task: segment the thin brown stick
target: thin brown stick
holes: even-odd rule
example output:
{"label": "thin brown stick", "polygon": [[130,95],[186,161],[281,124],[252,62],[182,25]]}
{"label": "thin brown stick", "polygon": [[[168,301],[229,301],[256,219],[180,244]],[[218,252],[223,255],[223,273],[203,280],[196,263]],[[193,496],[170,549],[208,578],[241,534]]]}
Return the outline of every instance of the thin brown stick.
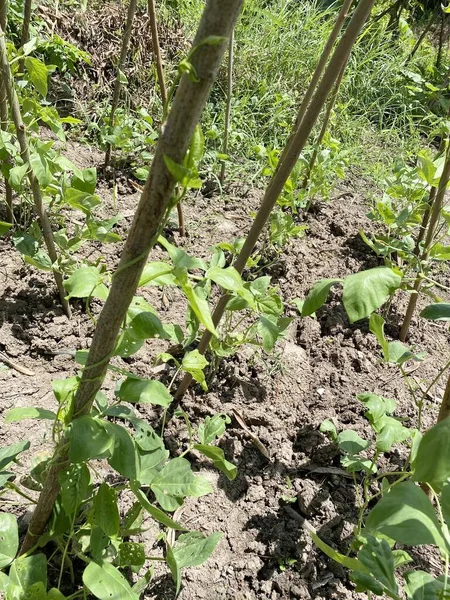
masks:
{"label": "thin brown stick", "polygon": [[[183,75],[171,109],[158,141],[152,165],[117,269],[113,277],[110,292],[98,320],[86,363],[74,401],[74,418],[89,413],[96,394],[103,382],[109,362],[115,348],[117,337],[136,289],[150,251],[154,245],[166,219],[176,182],[165,165],[164,156],[168,156],[177,163],[181,163],[186,153],[222,60],[229,37],[242,7],[243,0],[208,0],[193,45],[196,51],[192,53],[191,61],[198,76],[198,81],[192,82],[187,75]],[[50,469],[21,549],[21,554],[32,548],[44,530],[52,511],[59,490],[58,474],[67,461],[67,440],[62,440],[61,446],[56,449],[56,458]],[[209,36],[223,37],[224,41],[218,45],[201,44]]]}
{"label": "thin brown stick", "polygon": [[[7,131],[9,119],[8,110],[8,102],[5,88],[3,84],[3,79],[0,73],[0,127],[2,131]],[[7,218],[10,223],[13,223],[13,196],[12,189],[6,177],[5,178],[5,197]],[[7,11],[8,5],[7,0],[0,0],[0,26],[3,31],[6,31],[7,19]]]}
{"label": "thin brown stick", "polygon": [[[133,21],[137,5],[137,0],[130,0],[127,15],[127,19],[123,36],[121,50],[118,63],[115,84],[114,88],[109,121],[109,127],[113,127],[115,114],[119,102],[120,92],[122,87],[121,78],[121,74],[126,60],[129,44],[131,37]],[[105,168],[109,165],[111,157],[112,147],[110,143],[108,143],[105,155],[105,160],[104,164]]]}
{"label": "thin brown stick", "polygon": [[[446,192],[447,186],[450,180],[450,143],[447,148],[445,163],[436,194],[431,210],[423,252],[420,257],[420,264],[428,260],[430,251],[438,224]],[[406,341],[412,317],[416,308],[419,292],[422,286],[422,278],[420,272],[414,281],[413,292],[410,297],[404,320],[400,331],[399,338],[402,342]]]}
{"label": "thin brown stick", "polygon": [[[40,222],[44,239],[52,264],[56,264],[58,257],[49,218],[43,204],[39,183],[31,167],[29,159],[29,150],[27,136],[24,123],[23,123],[18,100],[8,60],[4,33],[2,28],[0,28],[0,69],[15,127],[17,137],[21,152],[21,156],[24,164],[28,164],[28,177],[34,201],[34,203]],[[66,294],[64,288],[62,275],[54,268],[53,273],[63,308],[67,316],[70,318],[71,314],[70,306],[66,298]]]}
{"label": "thin brown stick", "polygon": [[444,393],[437,420],[439,422],[450,416],[450,377],[449,375]]}
{"label": "thin brown stick", "polygon": [[[233,95],[233,74],[234,52],[234,32],[233,32],[229,42],[228,63],[227,95],[225,119],[224,134],[222,150],[222,154],[227,155],[231,120],[231,107]],[[225,179],[226,166],[226,162],[224,159],[222,162],[219,181],[222,187]]]}
{"label": "thin brown stick", "polygon": [[[29,40],[29,31],[31,18],[32,0],[24,0],[24,7],[23,22],[21,36],[21,46],[24,46]],[[24,59],[22,58],[19,63],[19,71],[22,72],[24,71]],[[6,30],[2,28],[4,32]]]}
{"label": "thin brown stick", "polygon": [[[306,109],[305,98],[300,108],[292,134],[281,156],[276,170],[266,190],[262,203],[240,253],[234,263],[235,270],[242,272],[287,180],[291,173],[321,111],[343,66],[348,60],[349,55],[360,31],[367,19],[376,0],[367,0],[358,4],[348,25],[336,48],[311,102]],[[215,327],[222,317],[229,299],[229,295],[223,294],[219,301],[212,316]],[[192,376],[186,373],[175,394],[175,399],[179,402],[188,388],[192,381]],[[205,353],[213,334],[205,330],[199,343],[198,350],[201,354]],[[321,69],[323,61],[320,59],[317,69]],[[313,76],[313,81],[318,81],[319,77]]]}

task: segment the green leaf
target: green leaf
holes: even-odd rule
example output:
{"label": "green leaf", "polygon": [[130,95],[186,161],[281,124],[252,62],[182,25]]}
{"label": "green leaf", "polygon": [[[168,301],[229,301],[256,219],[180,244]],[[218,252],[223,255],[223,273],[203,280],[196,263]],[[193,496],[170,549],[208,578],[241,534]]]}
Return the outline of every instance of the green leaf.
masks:
{"label": "green leaf", "polygon": [[448,481],[442,489],[441,494],[440,500],[442,512],[445,520],[448,526],[450,523],[450,484]]}
{"label": "green leaf", "polygon": [[280,332],[277,322],[265,316],[261,315],[257,322],[257,330],[262,339],[263,347],[266,353],[270,353],[273,349],[278,339]]}
{"label": "green leaf", "polygon": [[76,270],[68,279],[64,281],[64,286],[68,293],[67,299],[74,297],[80,298],[95,297],[102,299],[106,299],[107,289],[103,283],[105,276],[95,267],[91,266],[89,267],[82,267]]}
{"label": "green leaf", "polygon": [[25,67],[28,72],[30,79],[32,83],[36,89],[44,98],[47,94],[48,88],[48,71],[46,65],[40,60],[36,58],[30,57],[26,57],[24,61]]}
{"label": "green leaf", "polygon": [[47,600],[67,600],[65,596],[57,589],[55,588],[51,588],[53,589],[50,589],[47,595]]}
{"label": "green leaf", "polygon": [[358,454],[370,446],[370,442],[361,438],[355,431],[351,430],[345,430],[338,434],[337,438],[337,442],[340,449],[347,454],[352,455]]}
{"label": "green leaf", "polygon": [[191,374],[194,380],[200,384],[203,390],[207,391],[207,386],[204,373],[204,369],[209,363],[201,353],[196,349],[186,353],[183,358],[181,366],[182,370]]}
{"label": "green leaf", "polygon": [[383,416],[377,423],[377,427],[381,430],[377,437],[376,443],[376,447],[379,452],[390,452],[394,444],[403,442],[411,437],[411,431],[407,428],[403,426],[401,422],[393,417],[387,416]]}
{"label": "green leaf", "polygon": [[10,585],[10,581],[9,578],[4,572],[0,571],[0,592],[6,592],[6,588]]}
{"label": "green leaf", "polygon": [[93,506],[95,522],[108,537],[112,537],[118,534],[120,526],[120,518],[117,500],[117,492],[106,483],[102,483],[99,487],[93,501]]}
{"label": "green leaf", "polygon": [[161,447],[149,452],[140,452],[140,469],[139,480],[142,485],[150,485],[169,457],[169,452],[163,447]]}
{"label": "green leaf", "polygon": [[372,592],[376,595],[380,596],[384,593],[383,587],[375,578],[368,574],[357,571],[353,571],[350,575],[350,579],[356,584],[355,592],[365,592],[367,591]]}
{"label": "green leaf", "polygon": [[200,476],[196,475],[192,472],[190,463],[185,458],[179,457],[173,459],[167,463],[155,478],[150,486],[156,497],[159,503],[163,509],[170,504],[170,507],[166,510],[172,510],[173,503],[170,503],[169,498],[183,498],[189,496],[197,497],[213,492],[213,487]]}
{"label": "green leaf", "polygon": [[201,565],[210,557],[223,535],[222,533],[213,533],[206,537],[199,532],[192,531],[180,535],[172,548],[174,558],[178,565],[179,570],[185,567],[193,567]]}
{"label": "green leaf", "polygon": [[65,190],[64,199],[69,205],[75,209],[79,210],[84,213],[87,217],[91,216],[92,210],[101,204],[101,200],[97,195],[84,192],[78,189],[72,188],[68,188]]}
{"label": "green leaf", "polygon": [[220,437],[224,433],[226,428],[226,424],[230,423],[230,419],[225,415],[221,414],[217,414],[212,417],[206,416],[204,423],[201,423],[198,428],[198,436],[202,445],[207,445],[211,444],[215,439]]}
{"label": "green leaf", "polygon": [[423,360],[425,353],[422,352],[415,354],[405,345],[398,341],[393,341],[388,343],[388,348],[389,362],[394,364],[401,365],[410,360],[419,361]]}
{"label": "green leaf", "polygon": [[96,188],[97,182],[97,171],[95,167],[87,168],[80,171],[72,177],[71,183],[71,187],[88,194],[94,194]]}
{"label": "green leaf", "polygon": [[450,476],[450,417],[439,422],[427,431],[423,436],[418,446],[417,453],[412,464],[413,470],[413,480],[433,484],[443,484]]}
{"label": "green leaf", "polygon": [[168,408],[173,399],[165,386],[160,382],[155,380],[139,379],[132,377],[128,377],[120,386],[116,393],[121,400],[132,403],[150,403]]}
{"label": "green leaf", "polygon": [[446,588],[443,582],[435,578],[429,573],[422,571],[411,571],[405,573],[404,576],[406,583],[405,590],[409,599],[414,600],[437,600],[446,598],[444,592],[448,592],[450,588]]}
{"label": "green leaf", "polygon": [[373,461],[369,459],[364,459],[354,455],[346,455],[341,458],[341,463],[344,468],[350,473],[352,473],[360,471],[364,471],[368,474],[374,474],[377,472],[377,468]]}
{"label": "green leaf", "polygon": [[181,271],[178,267],[175,271],[175,275],[189,303],[189,305],[197,318],[205,327],[209,331],[218,338],[218,334],[213,322],[208,302],[202,295],[202,290],[197,287],[194,289],[189,281],[185,270]]}
{"label": "green leaf", "polygon": [[44,188],[50,184],[53,180],[53,176],[50,170],[47,159],[43,155],[42,157],[38,152],[30,154],[29,161],[31,168],[39,183],[42,188]]}
{"label": "green leaf", "polygon": [[221,287],[226,290],[237,292],[243,289],[244,285],[240,275],[234,267],[221,268],[217,266],[213,266],[208,269],[205,274],[206,278],[211,280]]}
{"label": "green leaf", "polygon": [[24,407],[22,408],[15,408],[8,411],[5,421],[5,423],[10,423],[20,421],[26,419],[47,419],[52,421],[56,419],[56,414],[52,411],[44,409],[32,407]]}
{"label": "green leaf", "polygon": [[28,556],[22,556],[15,559],[10,568],[9,574],[10,580],[12,585],[16,585],[20,587],[25,591],[36,583],[40,583],[44,585],[44,589],[46,589],[47,583],[47,559],[45,555],[41,553]]}
{"label": "green leaf", "polygon": [[0,513],[0,569],[1,569],[9,565],[14,559],[18,550],[19,542],[18,527],[16,518],[14,515],[6,513]]}
{"label": "green leaf", "polygon": [[384,334],[384,326],[385,322],[383,318],[379,315],[377,313],[373,313],[370,317],[369,324],[369,328],[371,332],[375,335],[382,349],[383,357],[386,362],[389,360],[388,342]]}
{"label": "green leaf", "polygon": [[68,516],[75,514],[81,504],[86,498],[90,483],[90,473],[88,468],[85,463],[74,463],[67,469],[65,469],[59,473],[60,490],[63,509]]}
{"label": "green leaf", "polygon": [[412,557],[405,551],[403,550],[392,550],[392,554],[394,559],[394,569],[409,563],[413,561]]}
{"label": "green leaf", "polygon": [[199,269],[205,271],[208,269],[204,261],[200,259],[191,257],[182,249],[175,246],[171,244],[164,238],[161,235],[158,239],[158,243],[162,245],[165,248],[169,255],[176,268],[181,269],[179,270],[188,269],[186,270]]}
{"label": "green leaf", "polygon": [[200,123],[199,125],[198,123],[193,134],[190,144],[188,152],[186,158],[187,166],[192,169],[192,168],[196,168],[203,157],[204,153],[204,137]]}
{"label": "green leaf", "polygon": [[332,286],[343,281],[342,279],[334,278],[324,279],[317,282],[310,291],[303,303],[301,310],[302,316],[311,316],[326,302],[329,292]]}
{"label": "green leaf", "polygon": [[137,479],[139,474],[140,467],[139,454],[132,438],[126,429],[122,426],[114,423],[104,422],[105,428],[113,441],[111,451],[111,455],[108,459],[109,464],[120,474],[129,479]]}
{"label": "green leaf", "polygon": [[0,471],[4,470],[5,468],[15,460],[18,455],[24,451],[29,449],[30,445],[30,441],[22,441],[24,442],[19,442],[0,449]]}
{"label": "green leaf", "polygon": [[351,324],[371,315],[374,311],[381,307],[392,293],[400,287],[402,279],[394,270],[387,267],[378,267],[347,276],[344,282],[343,291],[343,303]]}
{"label": "green leaf", "polygon": [[8,181],[12,188],[17,191],[20,191],[25,178],[26,178],[29,167],[28,163],[18,166],[13,167],[9,172]]}
{"label": "green leaf", "polygon": [[187,529],[184,526],[177,522],[172,519],[161,510],[155,506],[152,505],[140,489],[138,482],[130,481],[130,488],[136,497],[138,501],[144,510],[148,512],[155,520],[169,528],[174,529],[180,531],[184,531]]}
{"label": "green leaf", "polygon": [[195,444],[194,448],[203,454],[203,455],[212,460],[216,468],[225,474],[229,480],[234,480],[237,475],[237,467],[233,464],[225,459],[224,451],[219,447],[208,445]]}
{"label": "green leaf", "polygon": [[334,550],[331,546],[327,545],[324,541],[319,538],[316,533],[308,529],[308,532],[312,538],[316,546],[327,556],[336,562],[344,566],[348,569],[365,572],[367,572],[367,568],[358,560],[354,558],[348,557]]}
{"label": "green leaf", "polygon": [[418,486],[411,482],[402,482],[391,489],[377,504],[370,512],[366,521],[366,529],[370,531],[379,532],[403,544],[414,546],[428,544],[436,544],[447,553],[448,551],[433,506],[424,491]]}
{"label": "green leaf", "polygon": [[321,424],[319,428],[320,432],[325,433],[329,433],[331,438],[333,441],[337,441],[338,435],[336,427],[332,421],[328,419],[325,419]]}
{"label": "green leaf", "polygon": [[420,312],[420,316],[429,320],[444,321],[450,321],[450,303],[436,303],[428,306]]}
{"label": "green leaf", "polygon": [[5,222],[0,220],[0,236],[1,236],[7,233],[13,226],[13,224]]}
{"label": "green leaf", "polygon": [[430,158],[423,152],[419,152],[417,156],[417,171],[419,176],[429,185],[433,185],[435,177],[436,171],[436,166]]}
{"label": "green leaf", "polygon": [[91,459],[98,459],[108,457],[111,453],[114,446],[114,442],[107,430],[103,422],[90,416],[82,416],[73,421],[69,433],[70,446],[69,451],[69,457],[72,462],[79,463],[87,461]]}
{"label": "green leaf", "polygon": [[141,569],[144,564],[146,559],[144,545],[140,543],[132,542],[122,542],[119,546],[119,567],[131,567],[133,571],[137,572]]}
{"label": "green leaf", "polygon": [[175,594],[175,598],[177,597],[180,591],[181,585],[181,571],[175,558],[173,552],[172,548],[168,543],[167,545],[166,560],[172,575],[172,577],[175,583],[176,590]]}
{"label": "green leaf", "polygon": [[358,558],[362,564],[366,566],[371,575],[382,584],[384,588],[396,596],[398,593],[398,588],[395,577],[394,570],[394,558],[389,544],[383,539],[378,539],[369,535],[365,544],[358,554]]}
{"label": "green leaf", "polygon": [[194,170],[179,164],[174,161],[168,156],[164,154],[163,156],[164,162],[169,172],[175,180],[178,183],[184,188],[192,188],[199,189],[202,184]]}
{"label": "green leaf", "polygon": [[139,597],[132,590],[128,582],[118,570],[108,562],[105,561],[100,564],[93,562],[89,563],[84,572],[82,578],[84,584],[93,595],[100,600],[139,600]]}
{"label": "green leaf", "polygon": [[175,285],[176,281],[174,275],[172,274],[173,270],[173,266],[163,262],[150,262],[145,266],[138,285],[139,287],[144,286],[157,285],[155,286]]}

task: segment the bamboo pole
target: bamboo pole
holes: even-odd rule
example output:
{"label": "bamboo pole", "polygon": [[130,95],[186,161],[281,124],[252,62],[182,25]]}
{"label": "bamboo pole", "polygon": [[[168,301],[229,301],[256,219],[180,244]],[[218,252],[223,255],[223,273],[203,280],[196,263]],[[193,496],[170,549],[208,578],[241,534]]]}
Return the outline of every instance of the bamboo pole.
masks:
{"label": "bamboo pole", "polygon": [[[2,131],[7,131],[9,122],[8,103],[6,91],[3,82],[3,78],[0,73],[0,127]],[[13,223],[14,218],[13,211],[13,196],[12,189],[6,177],[5,178],[5,197],[7,213],[7,218],[10,223]],[[8,5],[7,0],[0,0],[0,26],[3,31],[6,31],[7,19],[7,11]]]}
{"label": "bamboo pole", "polygon": [[[233,32],[229,42],[228,65],[227,93],[227,97],[225,119],[224,134],[222,150],[222,154],[226,155],[228,152],[228,148],[231,118],[231,107],[233,95],[233,74],[234,52],[234,32]],[[224,184],[226,168],[226,163],[224,159],[222,162],[219,181],[221,186]]]}
{"label": "bamboo pole", "polygon": [[[18,99],[8,60],[4,33],[2,28],[0,28],[0,69],[9,104],[11,110],[17,137],[21,152],[21,156],[24,164],[28,164],[28,177],[33,197],[34,203],[39,219],[44,239],[49,256],[54,265],[57,261],[58,257],[50,223],[46,210],[43,204],[42,197],[38,181],[31,167],[29,160],[29,149],[25,126],[22,120]],[[71,314],[70,305],[66,298],[66,294],[64,288],[62,275],[54,268],[53,273],[65,314],[70,318]]]}

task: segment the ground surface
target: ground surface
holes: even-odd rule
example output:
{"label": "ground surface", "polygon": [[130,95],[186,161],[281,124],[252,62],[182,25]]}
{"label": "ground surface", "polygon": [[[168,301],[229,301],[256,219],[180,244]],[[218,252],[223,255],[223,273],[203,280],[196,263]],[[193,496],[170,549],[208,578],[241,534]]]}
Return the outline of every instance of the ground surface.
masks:
{"label": "ground surface", "polygon": [[[354,485],[339,469],[339,455],[334,445],[318,429],[324,418],[332,418],[338,429],[353,428],[364,437],[372,437],[356,394],[371,391],[396,399],[407,425],[415,426],[416,410],[397,369],[380,364],[378,346],[365,321],[350,326],[339,302],[339,292],[333,292],[330,301],[315,318],[300,319],[294,306],[287,311],[294,319],[285,340],[278,345],[274,357],[253,357],[253,351],[243,349],[237,357],[223,362],[209,392],[188,394],[183,404],[194,424],[207,415],[237,410],[270,453],[270,460],[263,456],[234,419],[221,443],[227,458],[238,466],[239,476],[231,483],[193,455],[193,465],[214,483],[215,493],[187,503],[181,518],[190,528],[205,532],[222,531],[224,536],[207,564],[185,571],[181,599],[337,599],[358,598],[343,569],[316,550],[296,514],[306,518],[326,542],[345,551],[357,514]],[[29,438],[33,454],[51,448],[49,431],[41,421],[26,421],[6,427],[2,423],[8,408],[30,405],[55,409],[50,380],[71,375],[77,371],[72,357],[64,352],[87,347],[94,327],[81,302],[73,303],[74,315],[69,323],[61,312],[50,277],[25,265],[7,240],[0,240],[0,352],[36,373],[32,378],[5,367],[0,370],[0,445]],[[358,230],[372,228],[366,216],[367,183],[349,180],[342,183],[332,203],[318,204],[306,220],[309,229],[305,238],[294,240],[268,270],[286,302],[305,295],[315,281],[323,277],[339,277],[379,264],[359,238]],[[191,254],[207,258],[210,245],[244,235],[262,194],[256,190],[233,186],[221,197],[206,198],[200,193],[185,203],[188,239],[173,238]],[[418,381],[430,381],[448,356],[448,333],[446,327],[415,319],[412,326],[410,344],[429,355],[414,374]],[[158,288],[147,288],[143,293],[166,321],[184,323],[184,304],[175,291],[169,298]],[[117,208],[125,217],[118,230],[125,233],[139,197],[123,179],[118,186]],[[154,355],[162,349],[162,343],[148,343],[126,365],[140,375],[149,375]],[[172,583],[166,573],[159,571],[145,595],[148,600],[174,597]],[[66,153],[81,166],[101,166],[101,155],[84,147],[71,144]],[[392,306],[386,333],[395,338],[406,301],[400,294]],[[187,438],[183,424],[173,421],[166,434],[176,453]],[[442,389],[438,386],[426,409],[425,426],[433,423]],[[122,244],[101,247],[109,267],[115,266]],[[99,185],[106,213],[114,214],[112,195],[106,183]],[[417,556],[422,567],[434,569],[436,565],[432,552]],[[386,459],[386,466],[394,469],[400,457],[395,451]],[[100,248],[90,244],[84,252],[92,258],[100,253]],[[157,415],[142,408],[143,414],[154,423]],[[157,247],[151,257],[154,261],[164,255]],[[150,531],[144,541],[152,546]],[[111,379],[105,386],[111,391],[114,383]],[[100,305],[93,304],[93,313],[98,313]],[[283,497],[298,498],[291,504]],[[293,559],[284,571],[282,564]]]}

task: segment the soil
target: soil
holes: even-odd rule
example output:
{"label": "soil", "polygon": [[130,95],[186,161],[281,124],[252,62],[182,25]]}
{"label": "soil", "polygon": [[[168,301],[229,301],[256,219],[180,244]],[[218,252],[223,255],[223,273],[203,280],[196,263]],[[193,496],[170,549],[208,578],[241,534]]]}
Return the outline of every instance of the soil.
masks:
{"label": "soil", "polygon": [[[328,304],[318,311],[317,318],[300,318],[291,299],[304,297],[316,280],[325,277],[339,277],[381,264],[359,238],[360,228],[370,231],[373,225],[366,216],[368,183],[354,178],[342,183],[329,204],[318,203],[305,219],[308,229],[306,236],[294,240],[265,270],[279,288],[293,321],[286,336],[270,357],[244,348],[235,357],[223,361],[208,393],[196,388],[185,396],[183,407],[194,425],[209,414],[238,412],[269,453],[267,459],[233,417],[220,444],[229,460],[238,466],[238,477],[230,482],[199,457],[191,454],[194,469],[212,481],[215,491],[208,496],[187,501],[180,519],[190,528],[204,532],[223,531],[223,538],[207,564],[184,570],[181,600],[351,599],[365,598],[355,592],[345,570],[316,549],[302,523],[305,518],[324,541],[345,553],[358,515],[354,483],[341,469],[338,448],[318,429],[324,418],[332,419],[338,430],[351,428],[370,440],[372,433],[356,394],[370,391],[395,399],[407,426],[415,426],[418,413],[398,369],[381,364],[379,348],[366,320],[350,325],[342,308],[339,289],[331,292]],[[69,322],[63,314],[50,276],[24,264],[9,240],[1,238],[2,265],[0,269],[0,352],[35,373],[31,378],[5,365],[0,371],[0,412],[2,420],[10,408],[30,405],[55,410],[56,403],[51,392],[51,381],[73,375],[77,370],[70,352],[89,346],[94,326],[81,301],[73,301],[73,318]],[[180,238],[175,230],[165,233],[192,255],[207,258],[212,244],[244,236],[263,194],[257,189],[234,185],[223,196],[204,197],[200,191],[184,203],[189,238]],[[428,354],[411,376],[416,384],[428,383],[448,358],[448,331],[445,325],[414,318],[409,345]],[[1,427],[0,445],[28,438],[32,447],[19,470],[19,477],[28,471],[32,455],[51,450],[51,433],[46,421],[28,421]],[[119,176],[116,207],[108,182],[99,183],[104,215],[124,214],[117,232],[126,234],[139,197]],[[155,287],[141,289],[143,295],[159,312],[163,321],[184,323],[185,304],[176,290],[169,293]],[[150,340],[132,359],[114,361],[142,376],[151,376],[154,357],[168,345]],[[174,587],[166,570],[158,570],[143,598],[150,599],[173,598]],[[102,165],[102,155],[72,142],[65,152],[79,167]],[[122,250],[121,243],[102,246],[90,243],[82,252],[91,259],[103,255],[110,269],[114,267]],[[166,431],[166,441],[175,454],[184,450],[188,435],[182,421],[173,420]],[[386,334],[396,339],[407,297],[398,293],[389,313]],[[442,390],[438,383],[425,409],[424,428],[434,423]],[[437,557],[429,549],[417,555],[416,564],[435,570]],[[404,457],[399,449],[384,458],[381,468],[396,469]],[[144,417],[156,425],[159,414],[146,407],[138,407]],[[151,549],[154,531],[149,531],[141,537]],[[111,395],[115,380],[110,376],[104,390]],[[165,253],[157,246],[150,260],[162,258]],[[93,300],[92,311],[95,316],[102,306]],[[448,274],[439,274],[443,283],[449,285]],[[123,497],[123,511],[130,501]]]}

